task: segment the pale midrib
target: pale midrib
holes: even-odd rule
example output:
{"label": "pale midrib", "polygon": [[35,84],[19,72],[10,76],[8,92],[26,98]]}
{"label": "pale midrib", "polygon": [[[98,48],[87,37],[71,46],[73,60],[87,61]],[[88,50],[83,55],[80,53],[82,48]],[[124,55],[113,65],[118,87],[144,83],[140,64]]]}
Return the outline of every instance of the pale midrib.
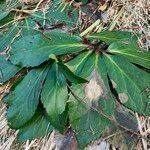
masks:
{"label": "pale midrib", "polygon": [[[121,73],[125,75],[135,86],[140,92],[140,89],[138,85],[136,84],[135,83],[132,79],[128,77],[126,73],[122,70],[120,68],[109,56],[105,56],[119,69]],[[140,97],[141,103],[142,105],[142,99]],[[134,101],[133,98],[132,101]],[[125,81],[125,80],[124,79],[124,81]],[[126,87],[126,84],[125,85]],[[131,98],[131,97],[130,96],[130,98]]]}
{"label": "pale midrib", "polygon": [[87,56],[86,54],[76,66],[76,69],[80,66],[85,59],[91,54],[91,50],[88,54],[87,52]]}
{"label": "pale midrib", "polygon": [[142,59],[148,61],[150,61],[150,59],[146,59],[146,58],[135,55],[129,54],[130,53],[125,53],[117,51],[112,50],[111,52],[117,53],[120,54],[124,54],[125,55],[134,57]]}
{"label": "pale midrib", "polygon": [[[79,45],[75,44],[69,44],[65,45],[50,45],[43,47],[36,48],[30,49],[23,49],[20,51],[16,50],[21,53],[22,52],[34,51],[33,50],[33,49],[40,50],[38,49],[52,48],[54,47],[53,51],[54,50],[56,50],[58,48],[65,48],[66,47],[68,49],[74,47],[79,47],[83,48],[81,47],[86,48],[86,46],[82,44],[77,44]],[[12,55],[16,54],[14,53],[10,54]],[[37,52],[37,51],[36,50],[36,52]]]}
{"label": "pale midrib", "polygon": [[120,67],[108,56],[105,57],[109,58],[110,61],[119,69],[121,73],[125,75],[135,86],[136,87],[138,87],[136,88],[140,90],[141,89],[137,86],[139,85],[136,85],[134,81],[130,78],[128,76],[121,68],[120,70]]}
{"label": "pale midrib", "polygon": [[89,36],[90,38],[94,38],[102,40],[100,39],[104,40],[102,39],[109,40],[111,41],[109,42],[114,41],[127,40],[128,40],[128,38],[124,38],[120,39],[116,38],[112,37],[114,38],[101,37],[97,36]]}

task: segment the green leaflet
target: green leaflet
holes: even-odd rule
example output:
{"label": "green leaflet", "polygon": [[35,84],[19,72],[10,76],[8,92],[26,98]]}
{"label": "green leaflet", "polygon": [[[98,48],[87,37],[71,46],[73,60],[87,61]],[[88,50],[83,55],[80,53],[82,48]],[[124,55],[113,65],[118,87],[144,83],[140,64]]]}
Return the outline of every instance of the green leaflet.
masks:
{"label": "green leaflet", "polygon": [[66,80],[63,74],[58,70],[58,66],[57,63],[54,63],[51,68],[49,72],[48,73],[43,89],[41,95],[41,100],[47,112],[50,119],[55,127],[59,129],[61,131],[63,131],[64,125],[60,119],[62,114],[65,110],[66,106],[66,102],[68,97],[67,85]]}
{"label": "green leaflet", "polygon": [[131,109],[134,111],[138,112],[139,114],[148,115],[149,117],[150,113],[150,107],[148,95],[145,90],[150,86],[150,78],[149,74],[141,70],[135,66],[131,64],[124,59],[120,57],[114,56],[110,56],[106,55],[105,57],[104,55],[104,61],[105,61],[108,73],[113,85],[117,92],[119,97],[122,104]]}
{"label": "green leaflet", "polygon": [[[70,5],[66,5],[62,3],[61,4],[55,3],[57,4],[54,4],[54,0],[53,2],[50,6],[50,9],[45,12],[42,12],[40,11],[33,14],[31,15],[37,20],[41,22],[39,23],[49,26],[51,24],[56,25],[54,24],[61,23],[65,24],[68,26],[64,28],[66,28],[74,26],[76,26],[78,21],[79,14],[79,10],[75,9]],[[43,18],[44,15],[44,20]]]}
{"label": "green leaflet", "polygon": [[17,66],[16,66],[13,64],[8,60],[7,61],[8,56],[5,54],[4,50],[8,47],[11,42],[11,40],[12,40],[19,30],[16,25],[12,27],[11,27],[5,35],[0,36],[0,84],[2,84],[7,81],[14,76],[17,72],[21,70],[21,67]]}
{"label": "green leaflet", "polygon": [[1,20],[6,17],[9,13],[9,11],[3,12],[2,13],[0,9],[0,20]]}
{"label": "green leaflet", "polygon": [[[72,126],[71,127],[75,130],[78,143],[79,143],[80,148],[82,148],[86,146],[89,142],[95,139],[96,139],[101,136],[101,135],[104,131],[107,125],[110,123],[109,120],[104,117],[97,112],[91,109],[88,108],[90,107],[86,107],[85,104],[84,104],[76,99],[72,96],[70,98],[69,110],[69,114],[70,122]],[[83,91],[79,86],[75,86],[77,87],[73,89],[76,90],[76,94],[79,95],[78,90],[79,92]]]}
{"label": "green leaflet", "polygon": [[6,98],[6,100],[8,103],[9,107],[7,112],[7,116],[9,123],[12,128],[18,128],[25,124],[25,123],[31,119],[34,114],[39,102],[39,99],[42,86],[49,69],[49,66],[47,65],[44,67],[43,67],[36,69],[31,70],[21,82],[15,89],[15,90],[10,93]]}
{"label": "green leaflet", "polygon": [[11,61],[16,64],[20,64],[22,66],[27,66],[25,67],[32,66],[37,66],[43,62],[49,59],[49,55],[52,54],[60,55],[62,54],[73,53],[81,51],[87,47],[81,43],[81,39],[78,37],[72,36],[74,37],[72,37],[67,34],[63,33],[52,32],[50,33],[45,35],[45,36],[41,34],[31,36],[27,36],[23,38],[21,38],[16,42],[12,45],[11,54]]}
{"label": "green leaflet", "polygon": [[2,57],[0,54],[0,84],[2,84],[7,81],[15,75],[21,68],[12,64],[11,62],[6,60],[6,56],[2,55]]}
{"label": "green leaflet", "polygon": [[32,17],[29,17],[24,20],[19,22],[16,22],[16,24],[12,26],[1,35],[0,36],[0,51],[2,51],[6,49],[10,44],[13,40],[13,44],[18,38],[24,38],[25,36],[29,36],[37,34],[39,34],[39,32],[33,28],[37,27],[36,26],[35,22],[30,18]]}
{"label": "green leaflet", "polygon": [[13,23],[13,18],[14,20],[15,13],[11,13],[9,12],[6,17],[5,17],[1,20],[0,21],[0,29],[3,29],[5,27],[11,27]]}
{"label": "green leaflet", "polygon": [[8,30],[5,34],[0,37],[0,84],[1,84],[7,81],[11,78],[19,71],[23,68],[22,67],[18,65],[15,66],[11,61],[7,60],[8,57],[9,59],[9,55],[6,55],[4,50],[10,46],[12,41],[16,41],[18,39],[14,37],[19,33],[20,33],[19,39],[20,37],[24,37],[28,35],[34,35],[39,33],[30,27],[34,25],[35,25],[31,19],[29,18],[25,20],[24,21],[24,22],[19,23],[19,22],[17,23]]}
{"label": "green leaflet", "polygon": [[94,64],[96,57],[95,59],[95,55],[94,55],[90,52],[85,52],[81,54],[74,59],[68,62],[67,65],[69,69],[73,71],[76,75],[81,76],[83,78],[87,78],[90,74],[94,68],[95,66],[95,62]]}
{"label": "green leaflet", "polygon": [[7,61],[7,57],[9,57],[4,53],[6,52],[3,52],[7,47],[17,32],[16,27],[15,25],[14,28],[13,26],[5,36],[4,35],[1,37],[0,38],[0,84],[2,84],[7,81],[15,75],[21,68],[21,67],[13,65],[8,59]]}
{"label": "green leaflet", "polygon": [[40,138],[45,136],[52,131],[53,127],[51,126],[49,121],[43,109],[38,108],[36,112],[32,118],[23,126],[19,129],[18,137],[18,141],[21,142],[28,140],[32,140],[36,138]]}
{"label": "green leaflet", "polygon": [[107,43],[108,44],[109,44],[116,42],[120,42],[118,41],[123,42],[133,42],[137,41],[137,35],[132,35],[132,34],[131,32],[123,31],[101,31],[103,32],[95,33],[94,33],[88,36],[89,39],[95,39],[103,41]]}
{"label": "green leaflet", "polygon": [[0,36],[0,51],[2,51],[6,49],[11,42],[13,38],[14,38],[17,33],[18,31],[19,33],[19,28],[18,30],[17,25],[12,26],[7,32],[4,32],[4,34]]}
{"label": "green leaflet", "polygon": [[[108,83],[107,74],[104,67],[105,67],[103,60],[94,54],[93,55],[88,57],[95,57],[95,61],[93,61],[94,66],[95,66],[88,77],[89,83],[82,85],[76,85],[74,84],[71,89],[73,94],[72,93],[69,99],[69,115],[70,123],[75,131],[80,148],[82,148],[87,144],[94,139],[96,139],[101,136],[107,126],[110,124],[111,116],[114,110],[114,102],[110,92]],[[100,89],[94,94],[101,94],[95,98],[96,95],[91,96],[92,92],[93,92],[98,89]],[[82,66],[84,62],[83,61],[80,65]],[[90,67],[86,68],[87,72]],[[89,60],[85,63],[89,64]],[[96,88],[94,89],[95,84]]]}
{"label": "green leaflet", "polygon": [[26,36],[30,36],[35,35],[41,33],[37,28],[36,30],[37,23],[30,17],[27,18],[22,21],[18,22],[18,26],[17,24],[18,29],[21,29],[21,31],[20,35],[18,39],[23,38]]}
{"label": "green leaflet", "polygon": [[0,3],[0,21],[6,17],[10,12],[10,10],[6,9],[7,5],[6,7],[6,2],[3,0],[1,0]]}
{"label": "green leaflet", "polygon": [[88,81],[76,75],[72,72],[69,70],[69,68],[62,63],[58,63],[59,70],[64,74],[65,78],[71,82],[72,83],[77,83],[75,84],[79,83],[83,83],[88,82]]}
{"label": "green leaflet", "polygon": [[16,13],[12,13],[10,10],[13,8],[15,8],[21,5],[17,2],[15,1],[17,0],[12,0],[8,2],[9,1],[1,0],[0,3],[0,28],[2,24],[3,25],[6,24],[10,21],[13,20],[14,14]]}
{"label": "green leaflet", "polygon": [[120,42],[116,42],[116,43],[111,44],[108,49],[109,51],[110,52],[117,55],[124,57],[129,60],[129,61],[133,63],[138,64],[146,68],[150,69],[150,52],[145,52],[140,49],[137,43],[134,43],[128,44]]}

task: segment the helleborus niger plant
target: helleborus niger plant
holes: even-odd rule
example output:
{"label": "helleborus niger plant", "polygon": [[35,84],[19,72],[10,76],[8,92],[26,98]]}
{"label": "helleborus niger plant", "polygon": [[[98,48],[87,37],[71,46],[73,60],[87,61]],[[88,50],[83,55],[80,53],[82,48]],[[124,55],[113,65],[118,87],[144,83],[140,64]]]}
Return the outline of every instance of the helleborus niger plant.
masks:
{"label": "helleborus niger plant", "polygon": [[[19,129],[18,137],[18,141],[22,142],[29,139],[30,140],[43,137],[51,133],[53,129],[57,129],[60,133],[64,134],[70,127],[75,134],[78,144],[81,149],[87,145],[91,141],[103,136],[108,128],[115,124],[120,128],[138,136],[138,130],[128,126],[120,121],[123,117],[118,119],[116,112],[119,107],[125,108],[129,111],[137,113],[144,116],[150,116],[150,102],[148,89],[150,85],[150,78],[149,74],[150,64],[150,53],[142,50],[138,44],[138,35],[125,31],[104,31],[97,33],[92,33],[80,38],[80,32],[74,29],[79,28],[78,22],[79,12],[70,5],[65,5],[58,0],[52,1],[49,5],[49,9],[45,11],[22,11],[22,4],[14,1],[7,3],[3,0],[0,3],[0,83],[1,85],[13,78],[14,82],[9,93],[2,99],[7,105],[7,117],[9,125],[12,129]],[[27,4],[26,9],[31,9]]]}

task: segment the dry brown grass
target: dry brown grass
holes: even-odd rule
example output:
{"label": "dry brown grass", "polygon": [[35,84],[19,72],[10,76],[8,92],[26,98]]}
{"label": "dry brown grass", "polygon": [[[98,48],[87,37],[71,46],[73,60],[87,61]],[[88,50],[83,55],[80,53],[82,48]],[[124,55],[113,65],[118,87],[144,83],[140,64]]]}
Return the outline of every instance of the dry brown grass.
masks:
{"label": "dry brown grass", "polygon": [[[134,32],[138,32],[143,35],[142,36],[139,42],[142,46],[142,47],[148,51],[150,48],[150,10],[150,1],[148,0],[113,0],[112,8],[111,6],[108,11],[109,17],[109,21],[116,22],[115,27],[116,29],[121,30],[126,30]],[[116,19],[116,16],[119,15],[119,10],[121,6],[123,12],[122,13],[118,19]]]}
{"label": "dry brown grass", "polygon": [[[150,47],[150,15],[149,17],[150,9],[149,11],[150,5],[150,1],[148,0],[112,0],[110,6],[106,9],[104,5],[100,7],[100,9],[104,9],[105,18],[104,18],[108,25],[107,27],[103,27],[103,22],[97,29],[99,32],[102,28],[109,28],[110,30],[114,29],[121,30],[126,30],[134,32],[138,31],[142,34],[141,39],[140,37],[139,42],[144,49],[148,51]],[[0,99],[0,150],[22,150],[20,149],[27,150],[50,150],[55,147],[56,142],[59,150],[59,144],[61,144],[62,136],[60,136],[57,132],[53,132],[50,137],[48,137],[42,140],[36,140],[29,142],[28,140],[27,142],[20,145],[16,142],[16,138],[17,132],[12,130],[8,127],[6,118],[5,117],[6,111],[6,107]],[[135,115],[138,121],[139,129],[141,135],[146,137],[150,137],[150,119],[149,117],[145,117],[139,116],[136,113]],[[150,145],[150,144],[147,140],[141,139],[143,140],[140,140],[137,146],[137,150],[147,150]],[[7,85],[6,86],[2,88],[2,86],[0,87],[1,93],[1,94],[7,92],[8,88],[4,88],[6,87],[10,87]],[[105,2],[109,1],[111,0],[108,0]]]}

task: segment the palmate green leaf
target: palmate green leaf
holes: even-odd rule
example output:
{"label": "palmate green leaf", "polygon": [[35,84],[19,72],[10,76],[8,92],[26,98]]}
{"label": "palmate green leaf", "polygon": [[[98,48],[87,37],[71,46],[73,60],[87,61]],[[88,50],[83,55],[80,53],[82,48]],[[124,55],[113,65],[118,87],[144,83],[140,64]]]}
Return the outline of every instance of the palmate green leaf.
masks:
{"label": "palmate green leaf", "polygon": [[25,124],[25,123],[31,119],[35,112],[37,108],[39,101],[40,94],[42,86],[49,69],[49,65],[47,65],[40,68],[34,69],[29,72],[26,76],[15,89],[15,90],[10,93],[6,98],[6,100],[9,106],[7,113],[7,117],[10,125],[12,128],[18,128]]}
{"label": "palmate green leaf", "polygon": [[80,83],[84,83],[88,82],[88,81],[76,75],[72,72],[71,72],[67,66],[62,63],[58,63],[59,70],[64,74],[65,78],[71,82],[72,83],[77,83],[75,84]]}
{"label": "palmate green leaf", "polygon": [[44,110],[40,108],[38,108],[36,112],[33,117],[32,117],[30,121],[27,122],[24,126],[19,129],[18,137],[18,141],[21,142],[28,140],[31,140],[44,137],[45,136],[52,131],[53,128],[50,123],[48,118],[44,112]]}
{"label": "palmate green leaf", "polygon": [[60,55],[62,54],[73,53],[81,51],[86,48],[86,45],[85,45],[81,43],[81,39],[78,37],[72,36],[72,37],[67,34],[63,33],[51,32],[51,33],[44,35],[40,34],[31,36],[27,36],[23,38],[21,38],[16,42],[12,45],[11,51],[11,55],[10,57],[11,61],[15,64],[19,64],[22,66],[36,66],[49,59],[49,55],[52,54]]}
{"label": "palmate green leaf", "polygon": [[[43,89],[41,95],[41,100],[47,112],[49,117],[52,122],[53,126],[54,126],[61,131],[63,131],[64,127],[64,125],[61,120],[60,117],[65,110],[66,106],[66,102],[68,97],[67,85],[66,80],[64,76],[59,70],[57,63],[54,63],[51,68],[49,72],[48,73]],[[65,122],[64,119],[63,121]]]}
{"label": "palmate green leaf", "polygon": [[132,110],[138,112],[139,114],[146,115],[150,116],[150,106],[149,101],[148,94],[146,89],[149,88],[150,84],[150,78],[149,74],[141,70],[121,57],[117,56],[104,55],[104,59],[110,80],[112,81],[113,86],[117,92],[121,103]]}
{"label": "palmate green leaf", "polygon": [[124,57],[130,61],[131,62],[142,66],[146,68],[150,69],[150,52],[146,52],[141,50],[138,45],[139,44],[134,43],[128,44],[120,42],[118,42],[111,44],[108,48],[109,52],[110,52],[117,55]]}
{"label": "palmate green leaf", "polygon": [[[75,130],[77,139],[80,147],[81,149],[91,141],[100,137],[104,131],[106,127],[110,124],[110,119],[112,114],[114,110],[114,102],[112,97],[110,91],[108,84],[107,73],[105,69],[105,65],[99,57],[94,54],[88,56],[87,60],[90,60],[85,62],[81,59],[80,66],[85,66],[83,65],[89,64],[92,57],[95,58],[93,62],[93,67],[92,71],[91,68],[86,68],[86,71],[90,73],[88,78],[87,78],[90,82],[83,85],[73,85],[71,89],[73,94],[72,93],[69,99],[69,116],[71,127]],[[95,92],[96,93],[92,97],[91,92]],[[76,61],[80,59],[76,58],[75,57]],[[97,93],[101,95],[97,96]],[[99,90],[95,89],[98,88]],[[84,77],[84,72],[83,75]]]}
{"label": "palmate green leaf", "polygon": [[101,31],[103,32],[95,33],[94,33],[90,35],[88,35],[88,38],[91,39],[95,40],[95,39],[103,41],[107,43],[107,44],[111,44],[112,43],[121,41],[122,42],[133,42],[137,41],[137,35],[133,35],[131,32],[123,31]]}

